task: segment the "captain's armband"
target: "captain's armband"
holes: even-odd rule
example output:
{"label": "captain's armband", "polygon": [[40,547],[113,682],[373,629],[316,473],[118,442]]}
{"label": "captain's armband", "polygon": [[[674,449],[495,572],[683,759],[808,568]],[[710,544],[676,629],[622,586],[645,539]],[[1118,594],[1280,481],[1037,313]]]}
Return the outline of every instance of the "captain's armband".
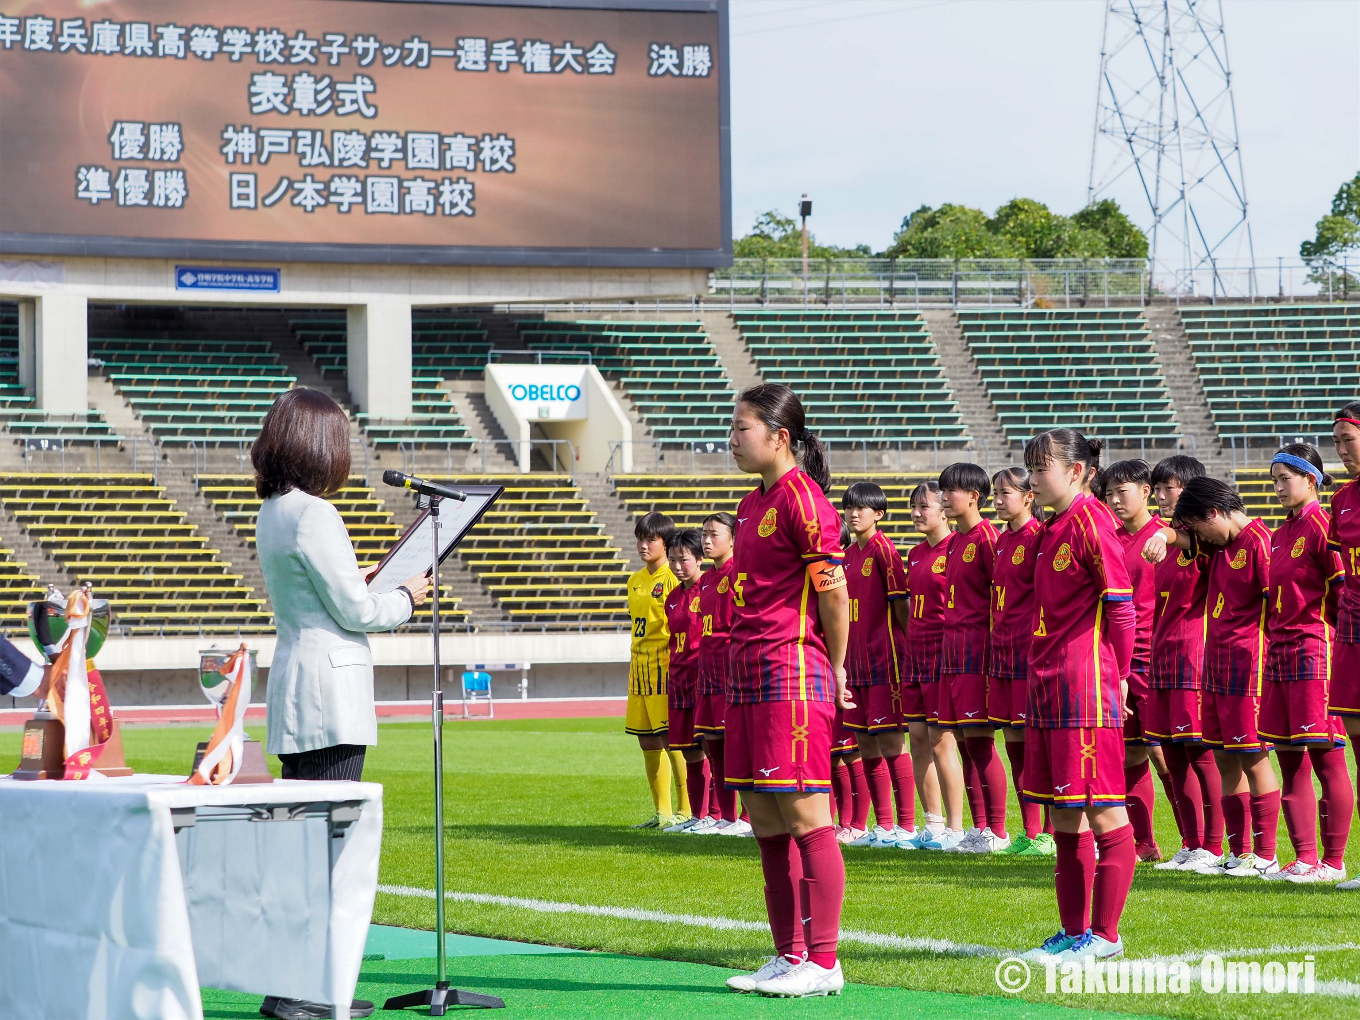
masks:
{"label": "captain's armband", "polygon": [[820,593],[834,590],[846,586],[847,581],[841,564],[826,560],[820,560],[808,564],[807,573],[815,592]]}

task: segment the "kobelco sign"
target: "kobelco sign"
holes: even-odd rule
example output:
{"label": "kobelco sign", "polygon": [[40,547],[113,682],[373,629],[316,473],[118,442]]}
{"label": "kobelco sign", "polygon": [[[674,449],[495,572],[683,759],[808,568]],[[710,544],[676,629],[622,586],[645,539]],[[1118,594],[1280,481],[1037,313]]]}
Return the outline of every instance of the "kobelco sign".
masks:
{"label": "kobelco sign", "polygon": [[492,364],[487,367],[488,381],[494,384],[518,415],[531,420],[569,420],[582,419],[588,416],[585,381],[587,366],[513,365]]}

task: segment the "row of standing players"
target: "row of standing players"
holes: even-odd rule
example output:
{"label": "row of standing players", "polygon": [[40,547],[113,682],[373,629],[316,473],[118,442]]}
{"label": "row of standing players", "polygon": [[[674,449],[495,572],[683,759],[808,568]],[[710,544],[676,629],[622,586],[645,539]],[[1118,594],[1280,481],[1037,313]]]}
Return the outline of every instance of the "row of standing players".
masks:
{"label": "row of standing players", "polygon": [[[924,537],[905,560],[877,526],[888,508],[881,488],[854,484],[843,497],[847,535],[833,538],[824,461],[792,393],[743,392],[733,421],[733,458],[764,479],[733,517],[711,514],[702,534],[676,532],[666,543],[678,582],[659,577],[657,548],[670,523],[656,514],[639,521],[639,551],[652,553],[629,589],[665,604],[667,664],[641,650],[646,622],[635,612],[629,730],[685,757],[692,803],[708,793],[705,757],[722,781],[670,830],[738,834],[734,792],[748,803],[767,793],[778,803],[831,792],[841,826],[800,827],[799,811],[755,820],[777,953],[741,990],[822,995],[841,979],[828,914],[834,875],[792,883],[805,900],[791,932],[778,905],[790,871],[827,870],[826,839],[883,848],[1055,855],[1060,930],[1033,954],[1109,958],[1123,953],[1117,926],[1138,859],[1161,859],[1152,834],[1152,765],[1167,789],[1183,845],[1161,868],[1306,882],[1341,881],[1353,794],[1343,755],[1347,727],[1360,732],[1360,515],[1355,481],[1336,493],[1330,519],[1317,500],[1328,479],[1317,451],[1303,443],[1284,448],[1271,464],[1275,489],[1289,516],[1277,532],[1248,517],[1239,495],[1188,456],[1098,468],[1100,448],[1072,430],[1052,429],[1027,444],[1026,466],[988,475],[974,464],[955,464],[911,494],[913,522]],[[1335,426],[1338,453],[1349,471],[1360,472],[1360,404],[1343,407]],[[995,746],[1000,727],[1022,809],[1023,834],[1005,830],[1006,776]],[[1282,802],[1296,861],[1280,869],[1273,846]],[[670,678],[664,729],[633,710],[665,690]],[[1322,856],[1317,851],[1313,772],[1322,786]],[[826,596],[843,589],[844,645]],[[1285,781],[1283,798],[1267,755],[1273,746]],[[981,512],[993,490],[999,530]],[[965,793],[975,825],[961,826]],[[917,795],[925,808],[925,825],[914,823]],[[1147,510],[1153,494],[1165,521]],[[700,574],[701,551],[715,568]],[[878,824],[866,831],[870,802]],[[806,472],[791,460],[801,447]]]}

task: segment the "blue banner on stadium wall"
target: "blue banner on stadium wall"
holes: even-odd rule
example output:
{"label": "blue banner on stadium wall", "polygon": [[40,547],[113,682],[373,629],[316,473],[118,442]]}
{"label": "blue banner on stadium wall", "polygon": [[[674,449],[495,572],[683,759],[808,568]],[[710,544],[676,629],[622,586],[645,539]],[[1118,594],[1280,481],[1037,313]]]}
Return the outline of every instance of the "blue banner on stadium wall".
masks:
{"label": "blue banner on stadium wall", "polygon": [[265,292],[278,293],[280,289],[281,270],[277,268],[253,268],[177,266],[175,272],[175,285],[177,290],[209,290]]}

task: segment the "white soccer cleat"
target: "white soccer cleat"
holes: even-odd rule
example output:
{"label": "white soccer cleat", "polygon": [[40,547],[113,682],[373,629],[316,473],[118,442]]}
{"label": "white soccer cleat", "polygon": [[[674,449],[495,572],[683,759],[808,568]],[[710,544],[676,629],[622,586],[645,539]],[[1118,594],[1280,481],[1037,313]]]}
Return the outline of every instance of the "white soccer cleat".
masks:
{"label": "white soccer cleat", "polygon": [[937,833],[929,833],[927,837],[917,842],[921,849],[953,852],[967,838],[967,834],[962,830],[955,830],[945,829]]}
{"label": "white soccer cleat", "polygon": [[946,852],[969,853],[983,853],[988,852],[982,830],[972,827],[966,831],[962,839],[952,846],[942,847]]}
{"label": "white soccer cleat", "polygon": [[784,975],[799,965],[791,961],[785,955],[777,955],[768,959],[759,969],[752,973],[735,975],[726,980],[726,984],[731,990],[743,993],[754,992],[759,983]]}
{"label": "white soccer cleat", "polygon": [[1344,868],[1335,868],[1320,862],[1302,871],[1285,876],[1285,880],[1297,884],[1336,883],[1345,880],[1347,876]]}
{"label": "white soccer cleat", "polygon": [[689,834],[704,834],[717,827],[721,822],[721,820],[707,816],[696,820],[694,824],[688,827],[685,831]]}
{"label": "white soccer cleat", "polygon": [[1171,859],[1154,865],[1154,870],[1171,871],[1180,871],[1190,858],[1193,852],[1187,846],[1182,846]]}
{"label": "white soccer cleat", "polygon": [[686,831],[696,823],[698,820],[688,816],[677,816],[673,824],[662,828],[661,832],[668,833],[678,833]]}
{"label": "white soccer cleat", "polygon": [[837,831],[836,836],[838,842],[844,845],[851,845],[857,840],[867,835],[867,830],[852,828],[854,827],[843,827]]}
{"label": "white soccer cleat", "polygon": [[876,827],[853,841],[848,845],[858,847],[868,847],[880,849],[896,847],[896,840],[895,829]]}
{"label": "white soccer cleat", "polygon": [[982,840],[986,848],[976,852],[987,853],[995,853],[1010,847],[1012,840],[1008,833],[1006,836],[998,836],[989,827],[983,830]]}
{"label": "white soccer cleat", "polygon": [[1282,881],[1306,874],[1313,866],[1296,859],[1293,863],[1271,874],[1264,874],[1260,877],[1266,880]]}
{"label": "white soccer cleat", "polygon": [[1109,960],[1118,959],[1123,956],[1124,946],[1121,938],[1113,942],[1088,931],[1072,942],[1069,947],[1057,954],[1058,963],[1084,959],[1088,957],[1098,960]]}
{"label": "white soccer cleat", "polygon": [[902,850],[914,850],[919,849],[918,841],[925,830],[914,827],[909,830],[899,827],[895,830],[896,838],[896,848]]}
{"label": "white soccer cleat", "polygon": [[807,960],[781,975],[758,983],[754,988],[758,994],[774,997],[816,997],[840,994],[844,986],[843,970],[838,960],[832,969],[823,968]]}
{"label": "white soccer cleat", "polygon": [[1360,878],[1342,882],[1336,886],[1337,891],[1360,891]]}
{"label": "white soccer cleat", "polygon": [[1267,860],[1251,852],[1238,857],[1232,857],[1223,865],[1222,874],[1232,877],[1265,877],[1274,875],[1280,871],[1278,859],[1274,858]]}
{"label": "white soccer cleat", "polygon": [[1200,848],[1193,851],[1179,870],[1187,872],[1209,875],[1221,874],[1225,859],[1222,854],[1216,855],[1204,848]]}
{"label": "white soccer cleat", "polygon": [[754,835],[749,822],[739,819],[723,827],[717,834],[723,836],[748,837]]}

